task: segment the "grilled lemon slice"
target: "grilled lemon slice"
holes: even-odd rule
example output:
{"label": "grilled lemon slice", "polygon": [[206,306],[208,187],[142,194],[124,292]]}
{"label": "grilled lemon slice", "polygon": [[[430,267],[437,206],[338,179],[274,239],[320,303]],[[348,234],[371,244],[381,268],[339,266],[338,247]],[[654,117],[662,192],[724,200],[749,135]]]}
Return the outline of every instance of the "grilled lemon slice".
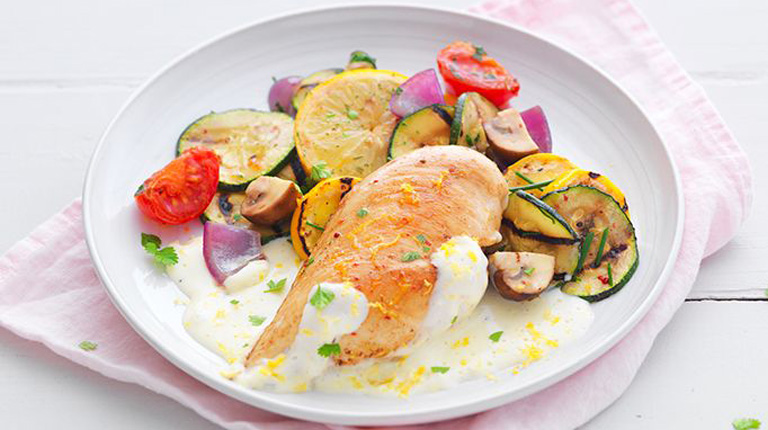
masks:
{"label": "grilled lemon slice", "polygon": [[348,176],[365,177],[386,162],[390,137],[399,119],[389,110],[389,102],[393,93],[408,77],[392,71],[368,69],[359,69],[341,73],[314,88],[307,96],[299,108],[295,121],[294,138],[302,165],[310,178],[313,166],[320,166],[328,170],[324,176]]}

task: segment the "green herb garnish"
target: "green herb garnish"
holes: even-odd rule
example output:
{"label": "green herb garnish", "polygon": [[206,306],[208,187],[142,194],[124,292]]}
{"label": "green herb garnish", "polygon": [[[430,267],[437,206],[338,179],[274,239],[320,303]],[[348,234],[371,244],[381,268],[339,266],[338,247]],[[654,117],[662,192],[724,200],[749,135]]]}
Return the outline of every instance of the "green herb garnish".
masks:
{"label": "green herb garnish", "polygon": [[275,103],[276,110],[277,112],[286,113],[286,110],[281,106],[282,105],[278,102]]}
{"label": "green herb garnish", "polygon": [[328,306],[334,299],[335,295],[332,291],[318,287],[313,295],[310,300],[310,304],[319,310],[321,310]]}
{"label": "green herb garnish", "polygon": [[351,52],[349,63],[360,62],[364,62],[368,63],[376,69],[376,59],[372,57],[367,53],[363,51],[358,51]]}
{"label": "green herb garnish", "polygon": [[577,266],[573,273],[578,273],[582,270],[584,262],[588,253],[590,246],[594,236],[593,232],[589,231],[585,237],[580,250],[580,254]]}
{"label": "green herb garnish", "polygon": [[403,89],[402,87],[398,87],[395,91],[396,96],[397,95],[401,95],[403,93]]}
{"label": "green herb garnish", "polygon": [[98,345],[95,343],[88,341],[83,341],[78,344],[79,348],[85,351],[93,351],[97,349]]}
{"label": "green herb garnish", "polygon": [[315,257],[311,256],[306,260],[305,266],[308,266],[314,263],[314,258]]}
{"label": "green herb garnish", "polygon": [[311,167],[310,177],[313,181],[318,182],[331,176],[331,171],[327,168],[327,163],[323,161],[319,161]]}
{"label": "green herb garnish", "polygon": [[517,176],[526,182],[530,184],[532,184],[535,182],[529,178],[525,175],[517,171],[514,171],[515,175]]}
{"label": "green herb garnish", "polygon": [[613,286],[613,282],[612,269],[611,263],[608,263],[607,268],[608,280],[609,286]]}
{"label": "green herb garnish", "polygon": [[535,267],[533,267],[523,270],[524,273],[529,276],[535,271]]}
{"label": "green herb garnish", "polygon": [[324,227],[320,226],[309,221],[304,222],[309,226],[321,231],[323,231],[325,230]]}
{"label": "green herb garnish", "polygon": [[418,234],[416,237],[417,240],[421,243],[425,243],[427,239],[425,235],[421,234]]}
{"label": "green herb garnish", "polygon": [[174,265],[178,263],[178,255],[173,247],[160,248],[162,242],[158,236],[141,232],[141,244],[147,253],[153,256],[155,263],[164,267]]}
{"label": "green herb garnish", "polygon": [[604,249],[610,229],[607,226],[602,233],[595,260],[593,263],[593,267],[596,268],[600,265],[603,255]]}
{"label": "green herb garnish", "polygon": [[474,52],[472,56],[475,60],[479,61],[483,61],[483,56],[487,54],[482,46],[476,45],[474,45],[475,52]]}
{"label": "green herb garnish", "polygon": [[426,253],[430,251],[431,249],[431,248],[427,246],[423,246],[425,247],[422,247],[422,251]]}
{"label": "green herb garnish", "polygon": [[259,326],[264,323],[266,319],[265,317],[254,315],[249,315],[248,319],[250,323],[254,326]]}
{"label": "green herb garnish", "polygon": [[340,355],[341,351],[339,343],[326,343],[319,347],[317,351],[318,355],[325,357],[329,357],[332,355]]}
{"label": "green herb garnish", "polygon": [[240,303],[239,300],[233,299],[229,302],[233,305],[238,305]]}
{"label": "green herb garnish", "polygon": [[751,418],[741,418],[733,421],[731,426],[736,430],[747,430],[760,429],[761,423],[759,420]]}
{"label": "green herb garnish", "polygon": [[366,208],[362,208],[357,211],[357,216],[361,218],[362,218],[368,215],[369,213],[369,212]]}
{"label": "green herb garnish", "polygon": [[401,259],[402,262],[410,262],[421,258],[421,256],[418,252],[412,251],[411,251],[404,254]]}
{"label": "green herb garnish", "polygon": [[357,111],[348,108],[347,111],[347,117],[351,120],[357,119],[359,117],[359,113]]}
{"label": "green herb garnish", "polygon": [[451,324],[453,324],[457,321],[458,317],[457,315],[453,317],[451,321]]}
{"label": "green herb garnish", "polygon": [[287,279],[283,278],[276,282],[273,280],[269,280],[267,284],[268,288],[268,289],[263,291],[263,292],[268,293],[272,293],[281,292],[283,289],[286,283]]}
{"label": "green herb garnish", "polygon": [[494,342],[498,342],[500,339],[503,333],[503,331],[496,331],[498,332],[492,333],[489,337],[489,339]]}
{"label": "green herb garnish", "polygon": [[544,181],[527,185],[509,188],[509,190],[510,194],[515,193],[517,191],[523,191],[533,189],[539,189],[544,187],[550,184],[554,180],[547,180],[549,181]]}
{"label": "green herb garnish", "polygon": [[235,221],[239,221],[243,218],[241,214],[234,214],[233,216],[233,220]]}
{"label": "green herb garnish", "polygon": [[430,368],[433,373],[439,373],[444,374],[450,370],[450,367],[434,366]]}

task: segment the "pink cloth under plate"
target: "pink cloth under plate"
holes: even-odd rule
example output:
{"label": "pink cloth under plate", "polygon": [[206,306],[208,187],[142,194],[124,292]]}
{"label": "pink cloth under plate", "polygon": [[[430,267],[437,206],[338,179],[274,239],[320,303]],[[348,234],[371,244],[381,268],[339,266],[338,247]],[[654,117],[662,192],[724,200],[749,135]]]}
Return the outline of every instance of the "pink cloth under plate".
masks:
{"label": "pink cloth under plate", "polygon": [[[724,245],[735,233],[745,217],[751,202],[750,168],[747,159],[700,86],[694,83],[628,0],[513,0],[491,1],[474,8],[474,12],[506,20],[556,40],[601,67],[639,101],[671,149],[682,178],[686,210],[684,237],[673,275],[648,315],[613,349],[576,374],[536,394],[498,408],[469,417],[428,426],[431,430],[513,428],[519,430],[571,429],[589,420],[619,397],[629,385],[657,335],[679,307],[692,286],[702,259]],[[173,366],[136,334],[113,306],[93,269],[84,239],[81,204],[79,200],[37,228],[0,258],[0,325],[22,337],[41,342],[60,355],[114,379],[136,383],[175,400],[228,429],[323,429],[329,426],[293,420],[243,404],[209,388]],[[77,347],[84,338],[98,343],[98,349],[89,353]]]}

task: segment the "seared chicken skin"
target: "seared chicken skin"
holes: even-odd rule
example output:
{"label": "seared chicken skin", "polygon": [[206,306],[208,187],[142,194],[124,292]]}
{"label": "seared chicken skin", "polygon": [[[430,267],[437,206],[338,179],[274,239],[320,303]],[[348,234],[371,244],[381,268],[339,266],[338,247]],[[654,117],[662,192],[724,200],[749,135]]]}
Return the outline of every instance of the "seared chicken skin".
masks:
{"label": "seared chicken skin", "polygon": [[366,296],[370,306],[367,317],[357,330],[340,338],[341,354],[334,357],[338,365],[354,364],[365,358],[383,357],[414,340],[426,314],[437,275],[437,269],[429,263],[429,255],[451,237],[465,235],[475,238],[481,246],[492,245],[500,240],[499,230],[502,213],[507,203],[507,183],[494,163],[476,151],[461,146],[433,146],[423,148],[398,158],[381,167],[359,183],[344,197],[338,210],[331,218],[311,258],[302,268],[272,323],[267,327],[247,358],[246,364],[251,365],[261,358],[272,358],[283,352],[293,344],[310,290],[321,282],[349,282]]}

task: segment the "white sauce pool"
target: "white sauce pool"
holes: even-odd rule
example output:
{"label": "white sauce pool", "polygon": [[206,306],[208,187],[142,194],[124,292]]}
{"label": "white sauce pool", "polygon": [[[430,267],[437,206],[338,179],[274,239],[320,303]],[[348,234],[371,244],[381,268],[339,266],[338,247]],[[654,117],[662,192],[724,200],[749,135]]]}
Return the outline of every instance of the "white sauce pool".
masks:
{"label": "white sauce pool", "polygon": [[[319,287],[334,293],[335,299],[320,311],[307,302],[297,339],[289,350],[271,360],[265,360],[245,370],[242,363],[263,330],[270,322],[291,286],[301,263],[287,239],[278,239],[264,246],[267,262],[252,262],[236,280],[237,288],[226,291],[217,285],[208,272],[202,256],[202,238],[196,238],[186,244],[173,244],[179,255],[179,264],[168,268],[169,275],[190,300],[184,315],[184,326],[193,338],[224,359],[221,375],[248,387],[279,392],[299,392],[309,390],[403,397],[450,388],[464,381],[481,377],[493,380],[505,373],[516,374],[582,336],[594,318],[588,302],[566,295],[555,289],[530,302],[518,303],[503,300],[492,288],[487,288],[486,259],[477,243],[466,237],[455,237],[430,257],[439,272],[428,311],[416,342],[397,351],[398,357],[368,360],[355,366],[334,366],[330,359],[317,354],[318,348],[357,328],[367,316],[368,303],[364,296],[349,285],[325,283],[315,286],[310,295]],[[269,281],[276,282],[285,279],[285,285],[280,292],[266,292]]]}

